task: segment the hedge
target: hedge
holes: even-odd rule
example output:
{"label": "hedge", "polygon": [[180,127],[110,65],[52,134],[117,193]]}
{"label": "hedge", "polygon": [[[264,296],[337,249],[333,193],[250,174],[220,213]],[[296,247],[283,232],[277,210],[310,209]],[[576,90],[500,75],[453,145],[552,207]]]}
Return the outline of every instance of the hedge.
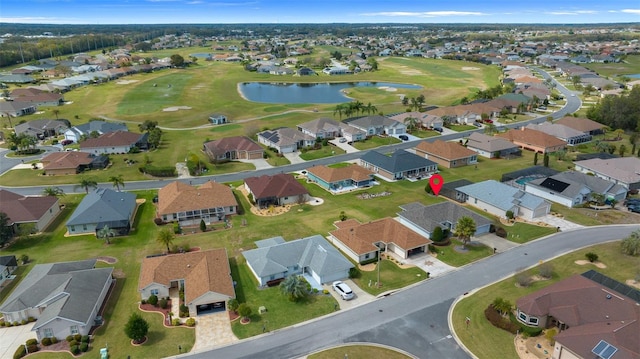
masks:
{"label": "hedge", "polygon": [[155,177],[177,177],[176,171],[174,166],[168,166],[158,167],[148,164],[139,168],[140,172],[151,175]]}
{"label": "hedge", "polygon": [[490,323],[496,327],[507,331],[513,334],[516,334],[520,328],[520,325],[513,323],[510,319],[503,317],[491,304],[485,309],[484,313],[486,318]]}
{"label": "hedge", "polygon": [[26,354],[26,348],[22,345],[20,345],[16,350],[14,353],[13,358],[14,359],[19,359],[25,356]]}

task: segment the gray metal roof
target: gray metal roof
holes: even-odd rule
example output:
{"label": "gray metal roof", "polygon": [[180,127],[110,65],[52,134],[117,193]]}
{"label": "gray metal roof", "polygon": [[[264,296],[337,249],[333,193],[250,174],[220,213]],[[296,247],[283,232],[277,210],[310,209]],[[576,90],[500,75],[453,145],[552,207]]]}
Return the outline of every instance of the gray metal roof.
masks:
{"label": "gray metal roof", "polygon": [[100,188],[91,192],[86,196],[82,200],[67,222],[67,226],[72,225],[104,223],[118,223],[123,221],[127,221],[131,218],[136,207],[136,195],[128,192],[117,192],[110,189]]}
{"label": "gray metal roof", "polygon": [[425,167],[437,166],[437,163],[412,153],[402,150],[396,150],[390,157],[375,151],[370,151],[363,155],[360,159],[366,162],[392,173],[398,173]]}
{"label": "gray metal roof", "polygon": [[519,206],[533,210],[544,204],[545,200],[539,197],[522,191],[518,189],[494,180],[485,181],[457,188],[457,190],[471,197],[476,198],[495,207],[499,208],[505,211],[512,210],[515,206]]}

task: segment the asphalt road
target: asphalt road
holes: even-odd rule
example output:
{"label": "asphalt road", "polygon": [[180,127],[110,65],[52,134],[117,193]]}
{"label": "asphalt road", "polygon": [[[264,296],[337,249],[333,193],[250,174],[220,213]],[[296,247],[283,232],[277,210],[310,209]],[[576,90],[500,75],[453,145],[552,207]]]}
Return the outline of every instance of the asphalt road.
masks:
{"label": "asphalt road", "polygon": [[235,344],[204,352],[187,354],[174,357],[199,359],[218,358],[298,358],[321,349],[352,342],[365,342],[385,344],[404,350],[420,358],[440,358],[455,359],[472,357],[456,343],[448,326],[448,311],[455,298],[512,275],[523,268],[534,266],[540,261],[556,257],[582,247],[626,237],[634,230],[639,229],[639,225],[616,225],[612,226],[593,227],[560,233],[520,246],[466,266],[388,296],[349,310],[337,312],[315,320],[241,341]]}

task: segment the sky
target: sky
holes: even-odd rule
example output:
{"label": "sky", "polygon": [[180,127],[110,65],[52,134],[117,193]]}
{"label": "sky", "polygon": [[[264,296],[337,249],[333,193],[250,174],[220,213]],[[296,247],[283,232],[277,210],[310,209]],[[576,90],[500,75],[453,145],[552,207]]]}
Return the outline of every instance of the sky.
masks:
{"label": "sky", "polygon": [[0,22],[21,23],[70,24],[146,24],[191,23],[223,24],[236,23],[438,23],[538,23],[563,24],[640,22],[640,0],[537,0],[533,1],[507,0],[320,0],[302,1],[280,0],[1,0],[0,5]]}

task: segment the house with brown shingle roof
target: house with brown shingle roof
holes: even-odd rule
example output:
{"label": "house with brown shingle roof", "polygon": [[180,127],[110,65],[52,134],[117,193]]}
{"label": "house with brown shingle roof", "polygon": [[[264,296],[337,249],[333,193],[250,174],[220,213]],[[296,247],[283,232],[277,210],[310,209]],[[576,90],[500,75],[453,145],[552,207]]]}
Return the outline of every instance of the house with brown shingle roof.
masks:
{"label": "house with brown shingle roof", "polygon": [[563,125],[586,134],[593,135],[602,134],[605,126],[602,124],[592,120],[585,118],[581,118],[570,116],[566,116],[554,122]]}
{"label": "house with brown shingle roof", "polygon": [[71,175],[79,173],[87,169],[92,169],[105,168],[109,161],[107,156],[95,156],[86,152],[80,152],[73,151],[69,152],[53,152],[41,159],[43,166],[44,174],[49,175]]}
{"label": "house with brown shingle roof", "polygon": [[447,168],[455,168],[477,163],[477,153],[465,147],[461,144],[457,142],[450,142],[438,140],[432,142],[422,141],[415,148],[416,154],[433,161]]}
{"label": "house with brown shingle roof", "polygon": [[148,146],[148,133],[141,134],[125,131],[116,131],[103,134],[96,138],[90,138],[80,143],[80,151],[95,154],[123,154],[128,153],[132,148],[136,147],[140,149],[146,149]]}
{"label": "house with brown shingle roof", "polygon": [[282,206],[287,204],[298,203],[303,203],[309,201],[309,194],[307,189],[290,174],[277,174],[272,176],[266,175],[255,177],[245,178],[245,188],[249,194],[251,201],[261,208],[265,208],[271,205],[278,205]]}
{"label": "house with brown shingle roof", "polygon": [[557,327],[560,331],[555,337],[553,358],[563,359],[568,358],[600,358],[604,356],[594,355],[599,344],[604,341],[616,349],[610,358],[640,359],[640,307],[639,302],[640,292],[592,270],[581,274],[577,274],[518,299],[516,303],[518,320],[529,326],[544,328]]}
{"label": "house with brown shingle roof", "polygon": [[143,259],[140,274],[138,288],[142,299],[148,299],[151,295],[155,295],[159,298],[170,297],[174,300],[178,300],[178,294],[180,287],[184,287],[184,301],[189,310],[189,316],[193,317],[213,311],[225,310],[227,301],[236,297],[228,259],[226,249],[220,248],[210,250],[148,257]]}
{"label": "house with brown shingle roof", "polygon": [[204,151],[212,162],[215,163],[237,160],[241,159],[245,160],[262,159],[264,156],[264,151],[261,146],[246,136],[235,136],[233,137],[228,137],[204,143],[203,148]]}
{"label": "house with brown shingle roof", "polygon": [[231,215],[237,214],[238,210],[238,204],[230,187],[213,181],[209,181],[199,187],[195,187],[179,181],[175,181],[158,190],[157,216],[165,222],[171,222],[178,221],[182,226],[194,225],[198,225],[202,219],[207,224],[223,220]]}
{"label": "house with brown shingle roof", "polygon": [[391,252],[404,259],[416,253],[423,253],[427,251],[427,247],[432,241],[403,225],[399,222],[389,217],[385,218],[363,224],[354,219],[333,223],[338,228],[331,232],[328,238],[332,243],[356,262],[361,263],[376,258],[382,252]]}
{"label": "house with brown shingle roof", "polygon": [[0,211],[6,214],[9,219],[8,223],[13,229],[15,233],[22,224],[31,223],[35,225],[37,231],[41,231],[59,215],[60,209],[58,198],[53,196],[24,196],[4,189],[0,189]]}
{"label": "house with brown shingle roof", "polygon": [[495,135],[504,138],[519,146],[521,148],[527,150],[543,153],[549,153],[558,151],[564,149],[567,143],[564,141],[540,131],[523,127],[520,129],[512,129],[506,132]]}
{"label": "house with brown shingle roof", "polygon": [[374,181],[374,173],[356,164],[350,164],[349,166],[336,168],[320,165],[315,166],[307,169],[307,176],[308,180],[333,193],[367,187],[371,186]]}
{"label": "house with brown shingle roof", "polygon": [[58,106],[63,104],[64,100],[63,95],[56,93],[49,92],[42,90],[34,88],[20,88],[14,89],[11,93],[11,97],[15,100],[33,104],[37,107],[46,106]]}

